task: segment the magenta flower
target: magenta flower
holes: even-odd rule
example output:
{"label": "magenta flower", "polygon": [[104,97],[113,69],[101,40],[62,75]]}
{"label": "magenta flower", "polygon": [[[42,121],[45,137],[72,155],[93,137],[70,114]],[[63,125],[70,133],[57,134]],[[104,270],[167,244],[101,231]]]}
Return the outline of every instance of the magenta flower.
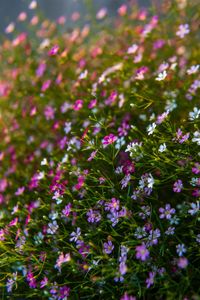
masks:
{"label": "magenta flower", "polygon": [[46,120],[53,120],[54,118],[55,110],[52,106],[48,105],[45,107],[44,113]]}
{"label": "magenta flower", "polygon": [[146,261],[149,257],[150,252],[148,250],[144,244],[137,246],[136,249],[136,258],[141,260],[142,261]]}
{"label": "magenta flower", "polygon": [[115,135],[111,133],[111,134],[108,135],[103,138],[102,143],[104,147],[104,148],[110,144],[114,143],[117,139],[117,135],[116,137]]}
{"label": "magenta flower", "polygon": [[48,283],[48,278],[46,276],[41,280],[40,284],[40,288],[44,288]]}
{"label": "magenta flower", "polygon": [[83,100],[79,99],[77,100],[76,100],[73,106],[73,108],[75,111],[79,111],[83,106]]}
{"label": "magenta flower", "polygon": [[50,80],[46,80],[43,84],[41,90],[43,92],[44,92],[49,88],[51,84],[51,80],[49,79]]}
{"label": "magenta flower", "polygon": [[59,50],[59,46],[58,45],[54,45],[49,51],[48,54],[49,56],[53,56],[57,54]]}
{"label": "magenta flower", "polygon": [[22,195],[24,193],[25,187],[23,186],[24,187],[19,187],[15,193],[16,196]]}
{"label": "magenta flower", "polygon": [[200,165],[197,161],[194,165],[193,169],[192,167],[192,172],[195,174],[199,174],[200,172]]}
{"label": "magenta flower", "polygon": [[72,205],[70,202],[69,205],[68,203],[62,211],[63,215],[66,217],[68,217],[69,216],[71,211]]}
{"label": "magenta flower", "polygon": [[93,99],[93,101],[92,99],[88,105],[89,110],[90,109],[94,108],[97,104],[97,100],[95,99]]}
{"label": "magenta flower", "polygon": [[173,191],[177,193],[180,193],[183,187],[182,181],[180,180],[178,180],[174,183],[173,187]]}
{"label": "magenta flower", "polygon": [[63,287],[60,287],[59,293],[59,297],[56,299],[61,300],[67,300],[68,297],[70,293],[70,288],[66,286],[61,286]]}
{"label": "magenta flower", "polygon": [[36,71],[36,75],[38,78],[42,77],[46,69],[46,64],[44,63],[40,63]]}

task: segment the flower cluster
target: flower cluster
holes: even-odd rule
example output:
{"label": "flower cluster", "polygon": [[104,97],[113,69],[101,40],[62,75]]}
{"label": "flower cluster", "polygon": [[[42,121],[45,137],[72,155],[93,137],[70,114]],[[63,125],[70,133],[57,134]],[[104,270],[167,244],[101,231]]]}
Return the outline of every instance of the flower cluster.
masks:
{"label": "flower cluster", "polygon": [[[118,8],[114,17],[109,18],[109,8],[103,7],[88,20],[83,20],[78,11],[71,14],[71,22],[75,25],[66,31],[66,19],[63,15],[55,22],[43,19],[37,10],[39,3],[31,0],[27,8],[31,13],[21,12],[16,21],[7,26],[0,48],[1,67],[0,92],[0,127],[1,137],[0,160],[0,295],[8,299],[47,299],[51,300],[84,299],[114,299],[125,300],[148,299],[197,299],[199,295],[198,279],[199,274],[200,214],[200,115],[199,98],[200,84],[198,15],[200,11],[199,1],[168,0],[153,9],[142,9],[136,6],[134,1],[126,1]],[[24,22],[31,31],[19,33],[19,22]]]}

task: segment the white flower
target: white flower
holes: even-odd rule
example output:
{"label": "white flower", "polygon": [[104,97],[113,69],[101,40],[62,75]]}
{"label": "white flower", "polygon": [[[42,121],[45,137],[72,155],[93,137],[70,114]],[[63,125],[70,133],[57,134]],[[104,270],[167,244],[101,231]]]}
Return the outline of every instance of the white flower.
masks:
{"label": "white flower", "polygon": [[153,133],[155,130],[156,126],[157,126],[155,122],[151,124],[147,127],[148,136],[149,135],[153,134]]}
{"label": "white flower", "polygon": [[68,161],[68,154],[65,154],[64,157],[63,157],[61,162],[64,163]]}
{"label": "white flower", "polygon": [[29,6],[29,9],[33,10],[34,9],[37,7],[37,2],[36,1],[32,1]]}
{"label": "white flower", "polygon": [[155,80],[160,81],[164,80],[167,76],[167,73],[165,69],[163,72],[159,73],[157,77],[156,76]]}
{"label": "white flower", "polygon": [[176,33],[176,35],[180,37],[180,38],[184,38],[184,36],[188,34],[190,32],[189,25],[187,24],[181,24],[179,27],[179,29]]}
{"label": "white flower", "polygon": [[192,142],[196,142],[199,146],[200,144],[200,132],[198,131],[196,131],[193,133],[194,137],[192,140]]}
{"label": "white flower", "polygon": [[71,122],[65,122],[65,125],[64,130],[67,135],[71,130]]}
{"label": "white flower", "polygon": [[147,180],[148,184],[147,185],[148,188],[153,188],[154,183],[154,179],[152,175],[150,173],[149,176]]}
{"label": "white flower", "polygon": [[195,65],[191,66],[187,71],[188,76],[189,75],[197,73],[198,69],[199,69],[200,65]]}
{"label": "white flower", "polygon": [[86,69],[85,71],[84,71],[79,75],[78,79],[83,79],[87,78],[88,72]]}
{"label": "white flower", "polygon": [[200,110],[196,107],[194,107],[193,112],[190,112],[189,115],[189,120],[194,120],[198,118],[200,114]]}
{"label": "white flower", "polygon": [[41,165],[47,165],[48,163],[46,158],[45,158],[41,161]]}
{"label": "white flower", "polygon": [[138,45],[137,44],[133,44],[130,48],[129,46],[127,53],[129,54],[133,54],[137,51],[138,47]]}
{"label": "white flower", "polygon": [[162,144],[161,144],[158,150],[160,152],[164,152],[166,149],[166,144],[164,143]]}
{"label": "white flower", "polygon": [[198,200],[197,203],[191,203],[190,206],[191,204],[191,209],[189,210],[188,211],[189,214],[194,215],[198,212],[199,212],[200,208],[200,205]]}

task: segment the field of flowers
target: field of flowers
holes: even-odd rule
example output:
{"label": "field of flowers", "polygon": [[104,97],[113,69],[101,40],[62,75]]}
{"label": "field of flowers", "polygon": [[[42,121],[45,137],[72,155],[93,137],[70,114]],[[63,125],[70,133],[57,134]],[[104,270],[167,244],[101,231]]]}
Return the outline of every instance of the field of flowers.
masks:
{"label": "field of flowers", "polygon": [[[29,2],[26,12],[20,14],[16,23],[9,24],[0,47],[0,264],[0,299],[41,299],[58,300],[99,299],[103,300],[168,299],[200,300],[200,153],[199,149],[200,143],[200,61],[200,9],[199,0],[160,0],[159,8],[140,9],[134,4],[124,3],[118,10],[114,18],[109,17],[107,10],[103,8],[80,25],[81,16],[77,11],[71,17],[75,24],[74,28],[66,30],[66,18],[62,16],[55,22],[42,20],[35,1]],[[16,26],[25,22],[28,31],[19,33]],[[30,10],[34,14],[29,17]]]}

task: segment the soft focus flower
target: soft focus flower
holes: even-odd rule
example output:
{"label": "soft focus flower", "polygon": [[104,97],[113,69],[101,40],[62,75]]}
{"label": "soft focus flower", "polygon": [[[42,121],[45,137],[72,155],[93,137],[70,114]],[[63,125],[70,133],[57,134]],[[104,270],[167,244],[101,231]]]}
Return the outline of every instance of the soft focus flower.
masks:
{"label": "soft focus flower", "polygon": [[104,148],[108,146],[108,145],[113,143],[117,140],[117,136],[116,136],[113,134],[109,134],[109,135],[104,137],[102,141],[102,143],[104,147]]}
{"label": "soft focus flower", "polygon": [[176,35],[180,37],[180,38],[184,38],[184,36],[188,34],[190,32],[189,25],[187,24],[181,24],[179,27],[179,29],[176,33]]}
{"label": "soft focus flower", "polygon": [[106,242],[102,245],[104,245],[104,251],[103,249],[104,253],[109,254],[111,254],[114,248],[114,246],[111,241],[107,241],[109,242]]}
{"label": "soft focus flower", "polygon": [[173,186],[173,191],[177,193],[180,193],[183,187],[182,179],[181,181],[180,179],[176,181]]}
{"label": "soft focus flower", "polygon": [[136,258],[142,261],[146,261],[149,257],[149,253],[150,255],[149,251],[143,243],[142,245],[136,246]]}

